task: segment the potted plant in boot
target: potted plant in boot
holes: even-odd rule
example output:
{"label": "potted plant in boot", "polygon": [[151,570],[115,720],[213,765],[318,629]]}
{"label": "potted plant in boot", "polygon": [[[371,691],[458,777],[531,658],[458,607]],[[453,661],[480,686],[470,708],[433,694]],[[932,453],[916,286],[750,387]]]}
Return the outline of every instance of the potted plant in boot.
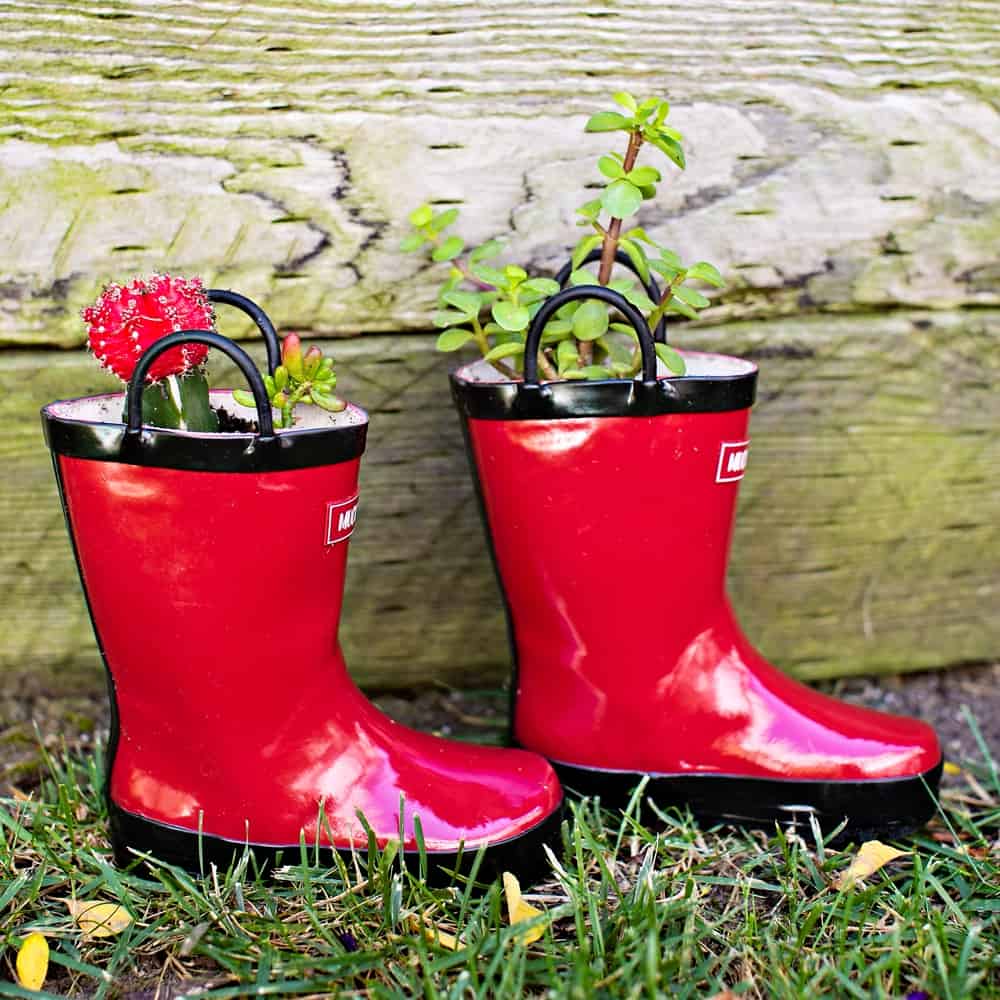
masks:
{"label": "potted plant in boot", "polygon": [[[514,665],[512,734],[517,744],[546,755],[569,786],[622,804],[641,777],[648,776],[647,793],[662,805],[687,805],[702,819],[766,825],[812,815],[825,830],[842,825],[847,836],[908,830],[930,817],[943,760],[934,731],[920,722],[843,704],[792,680],[758,654],[740,631],[725,594],[725,577],[738,489],[749,450],[748,418],[758,375],[756,364],[742,358],[677,350],[666,344],[665,319],[672,313],[693,317],[709,300],[688,283],[722,284],[718,270],[704,261],[689,265],[627,221],[655,191],[659,170],[641,163],[639,153],[652,145],[683,169],[682,137],[667,125],[667,102],[617,94],[619,109],[591,116],[586,130],[621,135],[625,152],[602,155],[603,193],[578,210],[587,232],[556,279],[533,276],[516,265],[497,266],[495,241],[467,252],[461,239],[448,233],[458,213],[421,207],[411,217],[413,231],[402,247],[450,264],[435,318],[441,351],[474,345],[483,356],[450,376],[508,619]],[[612,277],[616,260],[633,273]],[[582,268],[599,259],[597,279]]]}
{"label": "potted plant in boot", "polygon": [[[41,410],[64,511],[99,648],[107,669],[112,710],[107,795],[115,857],[124,865],[140,851],[193,870],[211,861],[225,866],[248,845],[260,861],[298,860],[300,839],[328,853],[399,841],[405,861],[416,866],[422,852],[434,878],[467,866],[482,847],[486,874],[502,867],[529,873],[545,861],[540,845],[557,828],[562,791],[548,763],[535,754],[456,744],[405,728],[379,713],[349,680],[337,639],[348,547],[358,508],[358,474],[369,418],[359,406],[336,399],[332,362],[291,335],[280,346],[272,324],[257,306],[233,292],[203,289],[200,282],[157,276],[107,288],[96,306],[84,313],[94,354],[127,383],[126,392],[54,402]],[[236,305],[255,319],[268,344],[268,372],[262,377],[243,348],[213,331],[211,300]],[[203,367],[209,347],[229,355],[250,390],[209,390]]]}

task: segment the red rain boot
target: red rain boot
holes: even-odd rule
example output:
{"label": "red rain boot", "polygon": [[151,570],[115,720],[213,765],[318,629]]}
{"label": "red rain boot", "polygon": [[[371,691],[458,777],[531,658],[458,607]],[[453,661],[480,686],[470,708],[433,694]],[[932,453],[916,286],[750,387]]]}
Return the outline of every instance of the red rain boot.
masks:
{"label": "red rain boot", "polygon": [[[562,794],[550,765],[538,754],[450,742],[408,729],[378,712],[357,689],[346,672],[337,637],[348,545],[357,510],[359,465],[366,438],[368,415],[356,405],[337,415],[310,406],[300,426],[275,434],[263,383],[245,352],[215,333],[189,332],[164,337],[145,353],[129,385],[127,426],[120,423],[122,394],[61,401],[45,407],[42,418],[99,647],[108,671],[113,717],[107,788],[115,856],[126,864],[137,850],[193,870],[210,861],[225,865],[248,844],[260,861],[298,863],[301,841],[343,851],[368,846],[368,826],[380,846],[395,838],[414,867],[423,846],[432,878],[469,863],[484,846],[484,875],[504,868],[529,874],[545,862],[541,844],[557,832]],[[260,433],[203,434],[139,426],[144,375],[155,356],[179,342],[199,342],[224,350],[248,377],[256,400]],[[233,409],[229,393],[214,392],[213,403]]]}
{"label": "red rain boot", "polygon": [[[741,633],[725,595],[725,576],[738,487],[747,461],[749,409],[754,399],[757,368],[743,359],[707,354],[687,353],[688,376],[657,380],[653,346],[642,316],[612,291],[583,285],[557,294],[538,312],[528,337],[524,384],[503,381],[483,362],[461,368],[451,380],[463,421],[506,608],[515,664],[513,732],[516,743],[548,756],[567,785],[621,804],[642,775],[651,776],[647,791],[660,805],[683,804],[705,819],[768,825],[811,812],[827,830],[847,821],[846,833],[891,832],[918,826],[931,816],[942,763],[936,734],[923,723],[841,703],[792,680],[762,658]],[[591,297],[614,303],[639,332],[644,359],[643,380],[538,384],[535,352],[543,325],[564,302]]]}

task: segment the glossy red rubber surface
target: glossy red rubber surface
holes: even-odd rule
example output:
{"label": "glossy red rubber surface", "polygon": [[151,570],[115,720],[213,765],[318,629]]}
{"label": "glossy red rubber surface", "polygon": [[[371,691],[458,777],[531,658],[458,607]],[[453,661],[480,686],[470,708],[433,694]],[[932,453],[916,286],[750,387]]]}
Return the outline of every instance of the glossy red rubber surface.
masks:
{"label": "glossy red rubber surface", "polygon": [[[400,837],[400,799],[404,797],[403,847],[416,849],[413,816],[419,815],[427,851],[454,851],[461,840],[470,848],[518,837],[550,816],[562,800],[561,788],[548,762],[531,752],[469,746],[417,733],[383,716],[359,693],[346,672],[337,638],[348,546],[346,540],[328,544],[341,512],[357,494],[358,459],[322,467],[258,474],[183,471],[58,456],[65,502],[96,629],[114,684],[121,730],[109,780],[112,802],[123,810],[160,823],[260,845],[297,845],[300,837],[337,847],[368,844],[356,811],[362,811],[381,844]],[[337,513],[332,530],[328,506]]]}
{"label": "glossy red rubber surface", "polygon": [[548,420],[469,419],[469,436],[500,576],[511,615],[517,663],[514,732],[518,742],[558,762],[581,767],[667,775],[710,774],[784,779],[859,780],[917,776],[935,767],[942,758],[935,732],[921,722],[847,705],[796,682],[766,662],[748,643],[733,617],[725,593],[725,577],[741,464],[730,457],[747,441],[748,409],[727,412]]}

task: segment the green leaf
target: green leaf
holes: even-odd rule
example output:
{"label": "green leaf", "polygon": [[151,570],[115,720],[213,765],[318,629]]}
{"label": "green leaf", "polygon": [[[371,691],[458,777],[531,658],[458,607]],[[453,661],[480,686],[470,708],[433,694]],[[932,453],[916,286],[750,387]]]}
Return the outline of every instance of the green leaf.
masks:
{"label": "green leaf", "polygon": [[433,218],[433,208],[425,202],[412,212],[408,218],[410,223],[415,227],[422,227],[427,225]]}
{"label": "green leaf", "polygon": [[619,364],[627,367],[631,367],[632,353],[630,348],[613,339],[602,337],[596,342],[600,347],[604,349],[613,363]]}
{"label": "green leaf", "polygon": [[492,314],[497,323],[505,330],[515,332],[525,329],[530,321],[530,315],[528,309],[508,301],[495,302],[492,308]]}
{"label": "green leaf", "polygon": [[631,169],[626,176],[630,182],[640,188],[647,186],[652,185],[661,180],[662,176],[656,168],[644,165]]}
{"label": "green leaf", "polygon": [[697,311],[681,299],[674,295],[670,300],[667,307],[669,311],[673,311],[692,319],[697,319]]}
{"label": "green leaf", "polygon": [[471,318],[478,315],[482,306],[481,297],[476,293],[457,290],[451,290],[442,295],[443,302],[452,306],[466,317]]}
{"label": "green leaf", "polygon": [[[588,271],[581,269],[575,269],[570,273],[569,282],[569,286],[593,285],[598,283],[596,277]],[[575,305],[575,303],[570,303],[566,305]]]}
{"label": "green leaf", "polygon": [[630,120],[617,112],[598,112],[589,119],[585,127],[586,132],[602,132],[618,130],[630,130],[631,126]]}
{"label": "green leaf", "polygon": [[566,338],[572,333],[573,326],[571,321],[560,319],[553,319],[548,322],[545,327],[542,334],[541,341],[542,345],[546,345],[557,342]]}
{"label": "green leaf", "polygon": [[639,276],[644,283],[648,283],[650,279],[650,273],[646,255],[642,247],[630,238],[620,238],[618,244],[619,248],[626,254],[636,270]]}
{"label": "green leaf", "polygon": [[625,176],[625,172],[620,163],[610,155],[602,155],[598,161],[598,168],[602,174],[613,180],[621,178]]}
{"label": "green leaf", "polygon": [[696,263],[687,269],[687,278],[700,280],[715,287],[722,288],[726,284],[718,269],[708,262],[701,261]]}
{"label": "green leaf", "polygon": [[640,227],[634,227],[622,235],[622,238],[638,241],[654,247],[658,246],[654,240],[650,238],[644,229]]}
{"label": "green leaf", "polygon": [[576,210],[577,214],[583,216],[585,220],[593,221],[597,219],[601,210],[601,200],[598,198],[587,202]]}
{"label": "green leaf", "polygon": [[555,280],[547,278],[533,278],[523,282],[520,287],[525,290],[538,293],[546,297],[550,296],[558,292],[560,288],[559,284]]}
{"label": "green leaf", "polygon": [[288,369],[283,365],[279,365],[275,370],[274,375],[275,393],[282,391],[288,386],[290,378]]}
{"label": "green leaf", "polygon": [[232,392],[234,401],[241,406],[254,408],[256,404],[252,393],[247,390],[237,389]]}
{"label": "green leaf", "polygon": [[631,94],[624,92],[618,92],[612,95],[612,99],[618,104],[626,109],[630,114],[635,115],[638,109],[636,100]]}
{"label": "green leaf", "polygon": [[657,342],[655,345],[656,354],[669,370],[676,375],[684,375],[686,371],[686,366],[684,360],[678,352],[671,347],[665,344]]}
{"label": "green leaf", "polygon": [[644,290],[638,288],[634,288],[623,293],[624,297],[641,312],[645,314],[649,313],[655,308],[655,304],[649,297]]}
{"label": "green leaf", "polygon": [[315,388],[312,393],[312,400],[315,404],[328,411],[333,412],[340,412],[346,409],[346,402],[337,397],[332,395],[325,391],[317,391]]}
{"label": "green leaf", "polygon": [[431,220],[431,228],[435,233],[439,233],[454,223],[459,218],[459,209],[453,207],[435,215]]}
{"label": "green leaf", "polygon": [[625,218],[635,213],[642,204],[643,198],[641,191],[633,184],[624,178],[613,182],[604,190],[601,200],[603,207],[614,218]]}
{"label": "green leaf", "polygon": [[658,128],[662,128],[663,124],[669,113],[670,107],[669,102],[663,99],[660,103],[654,123]]}
{"label": "green leaf", "polygon": [[662,260],[650,260],[649,265],[650,269],[656,272],[669,281],[673,280],[683,269]]}
{"label": "green leaf", "polygon": [[578,353],[575,340],[570,339],[560,341],[556,349],[556,358],[558,371],[562,373],[568,369],[572,369],[578,367],[579,363]]}
{"label": "green leaf", "polygon": [[629,323],[616,322],[610,323],[610,329],[618,333],[626,334],[627,335],[634,340],[638,341],[638,335],[634,328]]}
{"label": "green leaf", "polygon": [[501,252],[503,246],[500,240],[492,239],[481,245],[472,251],[469,255],[469,259],[470,263],[492,258],[496,256]]}
{"label": "green leaf", "polygon": [[511,264],[504,267],[503,272],[508,281],[512,284],[518,284],[524,281],[528,276],[526,271],[520,266]]}
{"label": "green leaf", "polygon": [[660,259],[665,263],[673,267],[678,271],[684,269],[680,255],[674,251],[666,248],[660,247]]}
{"label": "green leaf", "polygon": [[426,238],[423,234],[419,233],[412,233],[402,240],[399,247],[402,252],[406,253],[413,252],[421,248],[426,243]]}
{"label": "green leaf", "polygon": [[612,372],[608,368],[598,365],[589,365],[579,370],[581,376],[586,379],[593,380],[605,379],[614,377]]}
{"label": "green leaf", "polygon": [[660,150],[677,166],[683,170],[686,164],[683,150],[678,142],[672,138],[665,136],[661,136],[658,131],[654,137],[650,136],[649,141]]}
{"label": "green leaf", "polygon": [[664,125],[661,121],[657,126],[659,134],[679,144],[683,141],[683,136],[681,132],[669,126]]}
{"label": "green leaf", "polygon": [[604,238],[600,235],[595,234],[583,238],[577,245],[573,252],[571,260],[571,265],[574,270],[579,269],[588,255],[602,244]]}
{"label": "green leaf", "polygon": [[436,311],[432,316],[432,321],[436,327],[444,328],[465,322],[467,318],[467,314],[463,311],[451,310]]}
{"label": "green leaf", "polygon": [[641,120],[645,120],[649,115],[661,105],[661,100],[652,96],[640,102],[636,110],[636,114]]}
{"label": "green leaf", "polygon": [[465,329],[452,327],[443,331],[438,337],[436,343],[436,350],[443,352],[449,352],[458,350],[474,338],[473,334],[469,331]]}
{"label": "green leaf", "polygon": [[701,309],[710,305],[710,300],[695,289],[680,285],[674,289],[674,295],[689,305],[696,309]]}
{"label": "green leaf", "polygon": [[459,236],[451,236],[433,250],[432,257],[433,261],[440,262],[451,260],[459,256],[462,252],[464,248],[464,242]]}
{"label": "green leaf", "polygon": [[495,346],[483,357],[488,362],[524,353],[525,345],[521,342],[509,342]]}
{"label": "green leaf", "polygon": [[507,281],[502,271],[481,263],[475,263],[470,266],[471,273],[480,280],[494,287],[507,287]]}
{"label": "green leaf", "polygon": [[592,341],[604,335],[608,328],[609,320],[607,308],[605,304],[599,301],[590,300],[582,303],[573,318],[573,331],[576,338],[582,341]]}

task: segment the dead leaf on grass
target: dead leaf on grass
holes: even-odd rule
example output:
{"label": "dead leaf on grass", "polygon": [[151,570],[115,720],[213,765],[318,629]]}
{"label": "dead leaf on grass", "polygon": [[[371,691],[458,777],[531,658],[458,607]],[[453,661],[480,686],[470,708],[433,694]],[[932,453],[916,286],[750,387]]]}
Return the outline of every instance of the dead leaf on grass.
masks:
{"label": "dead leaf on grass", "polygon": [[410,929],[415,932],[423,934],[426,939],[446,949],[454,951],[460,949],[463,945],[456,936],[440,929],[428,916],[419,916],[412,914],[407,918]]}
{"label": "dead leaf on grass", "polygon": [[123,906],[107,902],[92,902],[67,899],[64,902],[73,918],[86,938],[103,938],[117,935],[132,923],[132,917]]}
{"label": "dead leaf on grass", "polygon": [[[509,919],[511,926],[541,915],[545,912],[525,902],[522,898],[520,886],[516,877],[511,872],[504,872],[502,878]],[[540,939],[544,934],[544,924],[533,928],[526,929],[516,936],[517,941],[526,946]]]}
{"label": "dead leaf on grass", "polygon": [[41,933],[33,932],[28,935],[21,945],[17,953],[16,962],[17,979],[21,986],[28,990],[37,991],[41,990],[47,974],[49,959],[49,947],[45,938]]}
{"label": "dead leaf on grass", "polygon": [[862,844],[848,868],[834,879],[833,886],[839,890],[845,888],[873,874],[889,862],[909,854],[910,852],[896,849],[873,839]]}

